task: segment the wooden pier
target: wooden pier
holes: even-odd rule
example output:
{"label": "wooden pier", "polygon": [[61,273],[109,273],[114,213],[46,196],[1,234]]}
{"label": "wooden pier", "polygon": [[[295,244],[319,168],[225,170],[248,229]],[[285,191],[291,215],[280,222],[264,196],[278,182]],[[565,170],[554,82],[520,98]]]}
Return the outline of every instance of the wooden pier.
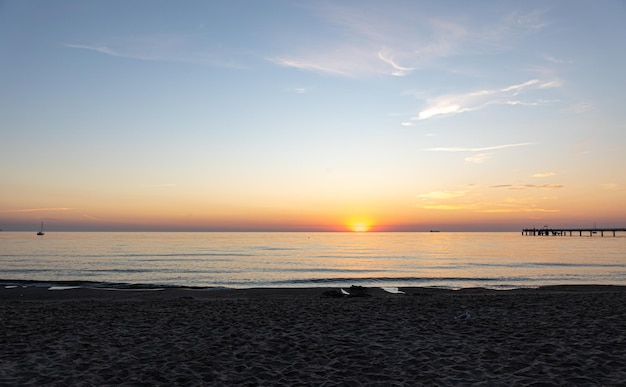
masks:
{"label": "wooden pier", "polygon": [[536,236],[534,235],[545,236],[566,236],[568,233],[570,237],[575,233],[579,233],[579,236],[583,236],[583,234],[589,234],[589,236],[593,236],[595,234],[599,234],[603,237],[605,233],[612,233],[613,237],[615,237],[617,232],[626,232],[626,228],[557,228],[549,228],[545,227],[543,228],[530,228],[522,230],[522,235],[529,235]]}

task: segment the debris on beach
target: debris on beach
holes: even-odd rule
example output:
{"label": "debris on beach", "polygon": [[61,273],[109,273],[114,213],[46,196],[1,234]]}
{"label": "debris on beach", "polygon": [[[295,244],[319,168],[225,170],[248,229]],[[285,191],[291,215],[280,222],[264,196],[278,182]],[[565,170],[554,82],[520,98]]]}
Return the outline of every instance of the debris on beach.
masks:
{"label": "debris on beach", "polygon": [[329,290],[322,293],[322,298],[331,298],[352,297],[368,297],[372,296],[368,293],[368,289],[365,287],[352,285],[348,290],[341,288],[338,290]]}
{"label": "debris on beach", "polygon": [[399,288],[395,287],[381,287],[381,289],[389,293],[396,294],[407,294],[403,291],[399,290]]}
{"label": "debris on beach", "polygon": [[368,297],[372,296],[368,293],[368,288],[362,286],[358,286],[352,285],[349,290],[349,297]]}
{"label": "debris on beach", "polygon": [[472,318],[471,312],[467,311],[462,314],[456,317],[456,319],[461,320],[466,320]]}

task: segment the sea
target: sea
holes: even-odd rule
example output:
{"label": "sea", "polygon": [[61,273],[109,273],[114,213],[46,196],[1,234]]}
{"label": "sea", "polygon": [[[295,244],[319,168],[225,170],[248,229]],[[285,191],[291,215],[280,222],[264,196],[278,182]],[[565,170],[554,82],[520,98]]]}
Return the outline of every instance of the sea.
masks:
{"label": "sea", "polygon": [[320,232],[241,232],[47,232],[43,237],[31,232],[0,232],[0,286],[139,288],[185,287],[198,288],[321,287],[375,286],[380,287],[428,287],[452,289],[479,287],[494,289],[530,288],[548,285],[609,284],[626,286],[626,233],[579,236],[526,236],[518,232],[401,232],[326,233]]}

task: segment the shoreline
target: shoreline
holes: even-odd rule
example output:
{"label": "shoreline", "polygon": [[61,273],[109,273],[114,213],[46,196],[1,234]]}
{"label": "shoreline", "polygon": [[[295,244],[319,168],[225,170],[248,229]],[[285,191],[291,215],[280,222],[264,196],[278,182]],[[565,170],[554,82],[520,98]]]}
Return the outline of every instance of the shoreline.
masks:
{"label": "shoreline", "polygon": [[626,381],[626,287],[605,285],[566,285],[516,290],[401,288],[406,294],[391,294],[379,288],[364,288],[369,297],[335,297],[338,288],[187,289],[135,290],[16,288],[0,288],[0,320],[4,328],[0,334],[0,385],[48,384],[79,385],[141,384],[162,385],[452,385],[481,383],[489,385],[532,384],[615,385]]}
{"label": "shoreline", "polygon": [[[118,299],[170,299],[182,297],[190,297],[199,299],[248,298],[324,298],[324,292],[338,292],[342,289],[349,291],[349,287],[273,287],[243,288],[209,287],[203,288],[166,286],[166,287],[141,286],[113,287],[85,287],[68,282],[64,283],[56,283],[40,286],[9,285],[0,287],[0,301],[7,300],[29,300],[38,301],[49,300],[53,301],[91,299],[111,300]],[[589,284],[579,285],[552,285],[533,287],[506,289],[495,289],[478,287],[455,289],[432,287],[403,287],[397,288],[403,293],[395,294],[387,292],[381,287],[368,287],[355,286],[351,287],[364,289],[370,297],[378,298],[444,295],[524,295],[558,293],[626,293],[626,286],[620,285]],[[353,298],[348,295],[344,298]]]}

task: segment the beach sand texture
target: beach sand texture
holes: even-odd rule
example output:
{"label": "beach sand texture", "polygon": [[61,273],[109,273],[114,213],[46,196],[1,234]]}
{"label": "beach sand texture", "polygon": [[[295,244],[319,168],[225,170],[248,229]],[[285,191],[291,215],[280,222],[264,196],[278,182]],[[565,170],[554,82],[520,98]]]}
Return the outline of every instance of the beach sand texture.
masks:
{"label": "beach sand texture", "polygon": [[321,297],[330,289],[167,290],[159,291],[114,291],[81,289],[58,291],[28,288],[0,289],[0,386],[23,385],[314,385],[529,385],[534,383],[560,385],[617,385],[626,382],[626,290],[620,287],[569,286],[515,291],[403,289],[407,294],[390,294],[375,288],[366,289],[370,297]]}

